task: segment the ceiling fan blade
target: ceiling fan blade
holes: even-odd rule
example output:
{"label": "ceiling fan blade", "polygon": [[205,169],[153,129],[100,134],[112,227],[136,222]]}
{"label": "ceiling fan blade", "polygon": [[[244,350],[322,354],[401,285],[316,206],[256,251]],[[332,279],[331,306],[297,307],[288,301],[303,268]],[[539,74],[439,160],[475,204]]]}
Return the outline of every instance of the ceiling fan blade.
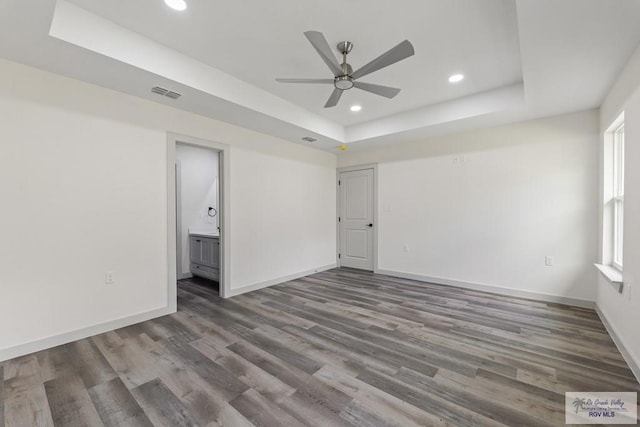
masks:
{"label": "ceiling fan blade", "polygon": [[334,79],[321,79],[299,78],[276,78],[275,80],[282,83],[298,83],[321,84],[332,84],[334,83]]}
{"label": "ceiling fan blade", "polygon": [[367,83],[361,82],[354,82],[354,87],[374,94],[388,98],[393,98],[399,93],[401,89],[385,86]]}
{"label": "ceiling fan blade", "polygon": [[342,94],[343,90],[342,90],[335,88],[329,98],[324,107],[324,108],[328,108],[336,106]]}
{"label": "ceiling fan blade", "polygon": [[404,40],[404,41],[357,70],[351,74],[353,79],[357,79],[376,71],[393,64],[413,55],[415,52],[413,46],[408,40]]}
{"label": "ceiling fan blade", "polygon": [[337,60],[335,56],[326,39],[322,33],[317,31],[308,31],[304,33],[315,49],[333,73],[335,77],[336,76],[343,74],[342,69]]}

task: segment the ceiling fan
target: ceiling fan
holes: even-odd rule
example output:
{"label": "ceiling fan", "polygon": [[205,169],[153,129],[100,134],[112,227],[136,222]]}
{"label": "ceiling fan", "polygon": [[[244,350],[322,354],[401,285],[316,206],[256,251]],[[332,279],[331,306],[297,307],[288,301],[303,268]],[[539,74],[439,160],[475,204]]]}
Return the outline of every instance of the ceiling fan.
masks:
{"label": "ceiling fan", "polygon": [[336,106],[343,92],[354,87],[374,94],[389,98],[393,98],[400,92],[399,88],[390,87],[357,81],[358,79],[409,57],[415,53],[412,45],[409,41],[405,40],[370,62],[355,71],[347,61],[347,56],[354,46],[350,41],[340,42],[337,46],[338,51],[342,54],[343,60],[342,64],[338,63],[326,39],[322,33],[317,31],[306,31],[305,35],[334,75],[333,79],[283,78],[276,78],[277,82],[288,83],[333,84],[334,89],[324,107],[327,108]]}

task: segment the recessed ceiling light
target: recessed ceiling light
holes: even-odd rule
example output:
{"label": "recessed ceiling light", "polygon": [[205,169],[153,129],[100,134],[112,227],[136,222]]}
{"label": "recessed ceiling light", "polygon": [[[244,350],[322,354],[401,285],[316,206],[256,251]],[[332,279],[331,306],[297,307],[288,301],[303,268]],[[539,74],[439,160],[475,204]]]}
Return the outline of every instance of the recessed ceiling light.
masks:
{"label": "recessed ceiling light", "polygon": [[184,11],[187,7],[185,0],[165,0],[166,5],[172,8],[172,9],[180,11]]}
{"label": "recessed ceiling light", "polygon": [[363,108],[359,105],[354,105],[350,107],[350,110],[353,112],[357,112],[361,110]]}
{"label": "recessed ceiling light", "polygon": [[448,80],[451,83],[456,83],[461,81],[464,79],[464,75],[462,74],[455,74],[451,76],[450,76]]}

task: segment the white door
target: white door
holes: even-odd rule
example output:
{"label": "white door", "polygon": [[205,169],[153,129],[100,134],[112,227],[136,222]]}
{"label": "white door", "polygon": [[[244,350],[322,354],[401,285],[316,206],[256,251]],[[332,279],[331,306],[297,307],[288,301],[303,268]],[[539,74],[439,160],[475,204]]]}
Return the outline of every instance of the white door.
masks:
{"label": "white door", "polygon": [[366,169],[357,171],[341,172],[339,179],[340,205],[339,224],[340,246],[339,258],[341,266],[373,271],[373,246],[374,202],[373,197],[374,191],[373,180],[374,174],[373,169]]}

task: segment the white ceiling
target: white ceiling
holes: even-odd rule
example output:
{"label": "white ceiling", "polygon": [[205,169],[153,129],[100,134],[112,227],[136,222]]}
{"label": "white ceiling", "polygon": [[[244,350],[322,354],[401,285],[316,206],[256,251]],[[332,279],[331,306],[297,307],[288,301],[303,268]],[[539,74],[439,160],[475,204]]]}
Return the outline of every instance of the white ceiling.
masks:
{"label": "white ceiling", "polygon": [[[180,13],[167,8],[162,0],[34,0],[0,0],[0,56],[299,142],[307,134],[318,139],[314,146],[331,151],[344,142],[354,149],[418,139],[437,134],[597,107],[640,39],[640,0],[397,0],[392,4],[382,0],[326,0],[321,2],[237,0],[230,2],[187,0],[188,9]],[[344,39],[355,43],[349,61],[355,69],[407,38],[413,44],[417,54],[361,80],[401,88],[400,94],[391,100],[353,89],[345,92],[337,108],[322,108],[333,86],[277,84],[275,77],[331,78],[331,73],[303,35],[306,30],[322,31],[332,47]],[[149,88],[158,85],[184,94],[177,102],[151,94]],[[446,77],[457,72],[466,74],[462,83],[451,85]],[[348,108],[356,102],[364,107],[360,113],[351,113]]]}

